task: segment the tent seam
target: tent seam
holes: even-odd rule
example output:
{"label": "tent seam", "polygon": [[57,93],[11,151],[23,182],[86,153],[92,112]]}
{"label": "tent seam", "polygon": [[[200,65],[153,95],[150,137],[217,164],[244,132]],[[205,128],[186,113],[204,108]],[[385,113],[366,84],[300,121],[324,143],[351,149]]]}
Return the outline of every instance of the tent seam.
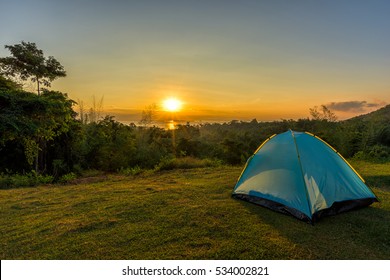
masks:
{"label": "tent seam", "polygon": [[299,164],[303,181],[303,183],[305,188],[305,192],[307,200],[308,207],[309,207],[310,215],[311,223],[312,221],[313,214],[312,211],[311,202],[310,198],[308,194],[307,185],[304,177],[302,164],[298,147],[295,136],[294,132],[290,129],[291,134],[294,142],[297,154]]}

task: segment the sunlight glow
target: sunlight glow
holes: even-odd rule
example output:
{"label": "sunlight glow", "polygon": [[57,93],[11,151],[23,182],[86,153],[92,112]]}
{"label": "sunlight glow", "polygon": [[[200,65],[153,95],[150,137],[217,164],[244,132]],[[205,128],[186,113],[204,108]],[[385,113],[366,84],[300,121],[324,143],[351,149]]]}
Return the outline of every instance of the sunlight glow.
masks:
{"label": "sunlight glow", "polygon": [[176,126],[174,121],[169,121],[167,124],[167,128],[168,130],[172,130],[176,129]]}
{"label": "sunlight glow", "polygon": [[163,107],[165,111],[174,112],[180,111],[182,106],[182,102],[179,100],[175,98],[171,97],[163,101]]}

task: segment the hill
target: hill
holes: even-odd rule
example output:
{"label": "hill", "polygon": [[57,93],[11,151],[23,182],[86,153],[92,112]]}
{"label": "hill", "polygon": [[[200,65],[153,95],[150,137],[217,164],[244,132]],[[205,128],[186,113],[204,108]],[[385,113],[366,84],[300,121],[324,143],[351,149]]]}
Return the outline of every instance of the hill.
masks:
{"label": "hill", "polygon": [[345,122],[360,122],[358,121],[365,122],[377,122],[389,124],[390,122],[390,105],[386,105],[386,106],[379,109],[375,111],[348,119],[349,120],[345,120]]}
{"label": "hill", "polygon": [[382,161],[388,161],[390,158],[390,104],[384,107],[370,113],[362,115],[346,120],[335,123],[334,124],[323,129],[323,133],[328,142],[335,146],[344,156],[349,157],[354,156],[358,158],[363,158],[367,160]]}

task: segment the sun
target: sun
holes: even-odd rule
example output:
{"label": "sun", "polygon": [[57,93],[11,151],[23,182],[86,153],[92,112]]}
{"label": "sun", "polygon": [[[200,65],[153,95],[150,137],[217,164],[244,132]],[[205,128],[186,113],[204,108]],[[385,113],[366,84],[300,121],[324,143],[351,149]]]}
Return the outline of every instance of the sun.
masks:
{"label": "sun", "polygon": [[163,107],[165,111],[174,112],[180,111],[182,106],[182,102],[179,100],[173,97],[171,97],[169,98],[164,100],[163,103]]}

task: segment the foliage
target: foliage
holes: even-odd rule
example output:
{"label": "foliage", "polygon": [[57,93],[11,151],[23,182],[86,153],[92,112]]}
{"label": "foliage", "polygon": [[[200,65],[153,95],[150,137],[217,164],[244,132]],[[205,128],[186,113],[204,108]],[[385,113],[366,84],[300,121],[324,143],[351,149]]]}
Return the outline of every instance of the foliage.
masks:
{"label": "foliage", "polygon": [[11,91],[0,91],[0,129],[1,133],[0,142],[0,171],[10,168],[17,172],[20,172],[34,168],[35,172],[49,172],[53,169],[52,162],[57,156],[66,162],[67,165],[71,165],[72,151],[69,147],[76,138],[75,134],[78,132],[78,124],[75,118],[76,114],[72,108],[74,101],[70,100],[67,95],[59,92],[44,90],[41,96],[22,91]]}
{"label": "foliage", "polygon": [[337,116],[332,112],[324,105],[321,105],[321,109],[318,108],[318,106],[316,106],[312,108],[309,109],[310,113],[311,117],[312,115],[313,120],[321,121],[325,121],[334,122],[337,120]]}
{"label": "foliage", "polygon": [[61,183],[68,183],[77,178],[77,175],[75,173],[71,172],[69,173],[64,175],[59,178],[58,182]]}
{"label": "foliage", "polygon": [[54,181],[54,177],[50,175],[46,175],[36,174],[36,173],[32,171],[32,172],[25,174],[7,174],[1,173],[0,176],[0,189],[5,189],[19,187],[30,187],[45,184],[49,184],[53,182]]}
{"label": "foliage", "polygon": [[375,145],[370,149],[369,154],[371,158],[382,159],[388,159],[390,156],[390,147],[385,146],[381,145]]}
{"label": "foliage", "polygon": [[134,163],[135,143],[135,138],[132,128],[115,121],[112,116],[107,116],[96,123],[91,123],[87,124],[82,127],[82,138],[80,138],[76,148],[79,158],[78,160],[83,168],[88,169],[97,169],[107,171],[115,171],[129,166]]}
{"label": "foliage", "polygon": [[65,77],[66,73],[62,65],[52,56],[45,58],[42,50],[38,49],[35,43],[21,41],[21,44],[9,45],[4,46],[11,52],[12,56],[0,58],[0,70],[2,74],[12,77],[17,77],[23,80],[31,79],[32,81],[37,83],[38,96],[40,93],[40,84],[50,87],[52,81],[59,77]]}
{"label": "foliage", "polygon": [[0,91],[4,91],[9,90],[13,91],[22,90],[22,86],[15,82],[11,80],[4,77],[3,78],[3,74],[0,73]]}

